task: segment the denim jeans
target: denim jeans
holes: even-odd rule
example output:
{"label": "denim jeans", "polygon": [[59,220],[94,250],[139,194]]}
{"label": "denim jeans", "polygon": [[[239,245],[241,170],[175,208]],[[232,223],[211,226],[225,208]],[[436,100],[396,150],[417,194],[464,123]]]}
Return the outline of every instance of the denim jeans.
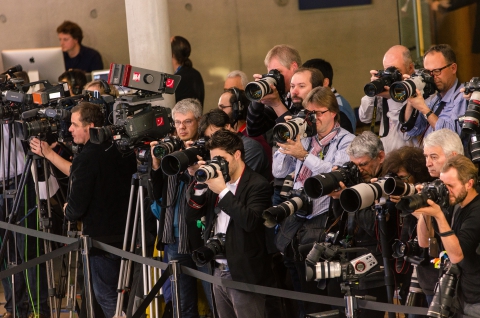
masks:
{"label": "denim jeans", "polygon": [[[197,289],[197,282],[196,278],[183,274],[179,274],[179,287],[180,298],[181,318],[199,318],[197,302],[198,300]],[[178,253],[178,238],[175,238],[175,243],[169,244],[166,250],[168,257],[168,261],[177,260],[179,265],[188,267],[196,270],[196,266],[192,258],[192,254],[182,254]]]}
{"label": "denim jeans", "polygon": [[115,314],[118,295],[117,288],[119,276],[121,259],[119,256],[108,253],[101,255],[89,255],[91,280],[93,289],[96,299],[101,307],[106,317],[113,317]]}
{"label": "denim jeans", "polygon": [[[27,315],[26,309],[19,306],[24,299],[31,299],[26,295],[30,293],[32,297],[32,307],[28,311],[39,313],[49,316],[50,312],[48,301],[48,284],[46,276],[46,267],[44,262],[37,267],[28,268],[26,272],[15,274],[15,299],[17,310],[21,317]],[[44,254],[44,242],[34,237],[29,237],[15,232],[15,237],[11,234],[8,244],[8,260],[12,262],[16,260],[17,265],[28,261],[38,257],[36,253]],[[25,206],[25,198],[26,198],[28,210],[35,206],[36,197],[34,189],[34,184],[31,175],[26,182],[27,189],[23,191],[23,195],[19,205],[16,221],[21,221],[18,225],[33,229],[37,229],[38,219],[36,211],[32,213],[22,220],[26,215]],[[12,286],[11,277],[2,279],[2,284],[4,289],[6,302],[5,307],[6,312],[13,312]],[[2,193],[0,193],[0,219],[5,220],[4,206],[5,201]],[[8,201],[8,213],[12,213],[13,198]],[[7,260],[7,254],[1,267],[5,269],[5,263]],[[0,234],[3,240],[5,230],[1,229]],[[12,185],[8,188],[13,189],[15,185]],[[28,287],[26,277],[28,278]]]}

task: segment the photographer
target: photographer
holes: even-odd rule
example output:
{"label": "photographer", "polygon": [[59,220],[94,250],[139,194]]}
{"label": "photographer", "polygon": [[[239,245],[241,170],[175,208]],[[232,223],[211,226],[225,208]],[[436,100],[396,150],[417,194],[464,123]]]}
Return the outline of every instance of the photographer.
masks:
{"label": "photographer", "polygon": [[[301,59],[298,51],[291,46],[282,44],[283,45],[277,45],[270,50],[267,54],[264,62],[268,72],[272,70],[278,70],[284,78],[284,87],[279,88],[285,92],[285,96],[280,96],[275,85],[270,85],[272,93],[267,95],[259,102],[252,102],[248,108],[247,119],[247,132],[249,136],[258,136],[265,133],[272,128],[276,122],[284,122],[283,116],[288,115],[295,114],[299,111],[293,106],[291,98],[286,95],[290,88],[291,77],[301,64]],[[254,74],[255,81],[261,79],[261,74]]]}
{"label": "photographer", "polygon": [[[273,176],[279,178],[284,178],[293,172],[295,173],[293,189],[303,188],[303,183],[308,177],[331,171],[333,166],[339,166],[348,161],[348,156],[346,152],[347,146],[355,137],[339,126],[339,108],[335,96],[329,88],[321,87],[316,87],[307,94],[303,101],[303,105],[307,110],[315,112],[317,136],[303,138],[297,137],[296,141],[290,139],[285,143],[279,144],[280,148],[275,152],[273,162]],[[305,266],[303,260],[298,253],[299,245],[309,244],[321,240],[327,223],[330,206],[330,199],[327,195],[313,201],[313,207],[310,215],[302,216],[291,215],[285,219],[281,226],[293,221],[300,222],[296,233],[288,233],[292,237],[291,248],[285,249],[290,254],[284,256],[288,259],[296,256],[295,265],[300,281],[302,291],[306,292],[319,293],[315,283],[306,283],[305,278]],[[305,303],[306,313],[312,313],[327,308],[318,304]]]}
{"label": "photographer", "polygon": [[[156,158],[153,154],[153,148],[159,142],[151,142],[152,154],[152,172],[151,172],[154,197],[162,203],[159,223],[157,248],[163,251],[169,261],[177,260],[180,265],[196,269],[196,266],[191,257],[191,252],[202,245],[201,238],[201,230],[197,225],[197,220],[186,220],[187,201],[185,196],[187,188],[192,181],[188,173],[183,171],[176,175],[170,176],[165,175],[160,168],[161,160]],[[174,121],[176,133],[185,146],[198,139],[198,122],[201,116],[202,107],[199,100],[188,98],[177,102],[172,111],[172,116]],[[180,273],[180,285],[179,283],[181,313],[182,317],[198,317],[197,300],[197,280],[190,276]],[[202,282],[211,309],[212,303],[209,283]],[[209,268],[201,268],[207,272]]]}
{"label": "photographer", "polygon": [[457,296],[461,302],[461,307],[465,315],[480,317],[480,284],[478,278],[480,274],[480,256],[475,252],[480,240],[480,200],[475,187],[477,183],[477,168],[469,159],[461,155],[457,155],[447,159],[440,172],[440,178],[449,190],[449,205],[456,206],[451,223],[449,222],[441,208],[431,200],[426,201],[430,206],[415,210],[414,215],[418,217],[418,230],[419,246],[428,247],[429,229],[424,216],[433,217],[438,225],[438,233],[451,263],[457,264],[461,270]]}
{"label": "photographer", "polygon": [[[268,180],[271,175],[271,166],[261,145],[257,141],[238,132],[239,137],[241,138],[244,145],[245,153],[244,163],[256,172],[262,175]],[[229,117],[224,111],[217,109],[213,109],[201,117],[199,124],[199,135],[202,137],[206,137],[210,138],[212,134],[221,129],[224,129],[235,133],[235,131],[230,124]]]}
{"label": "photographer", "polygon": [[[399,113],[404,103],[400,103],[391,99],[389,92],[390,87],[385,86],[383,91],[379,93],[374,97],[363,96],[359,108],[359,119],[364,123],[371,123],[374,116],[376,120],[380,120],[380,136],[384,145],[386,155],[390,151],[405,146],[418,146],[416,140],[401,131],[401,125],[399,121]],[[390,67],[394,67],[402,74],[406,74],[410,75],[414,73],[414,65],[408,48],[400,45],[395,45],[386,52],[383,59],[383,65],[385,70]],[[370,70],[371,81],[377,80],[377,70]],[[375,115],[374,112],[375,107],[377,111]]]}
{"label": "photographer", "polygon": [[417,88],[415,96],[409,97],[405,111],[405,121],[409,121],[415,110],[419,112],[418,116],[412,129],[407,131],[408,136],[419,136],[422,138],[427,136],[434,131],[444,128],[450,129],[460,135],[461,133],[461,126],[458,120],[459,117],[464,115],[467,107],[467,104],[460,90],[464,86],[457,78],[457,71],[456,56],[452,48],[446,44],[439,44],[431,47],[424,55],[424,67],[434,79],[438,92],[435,96],[425,101],[421,93]]}
{"label": "photographer", "polygon": [[[211,138],[205,145],[212,158],[219,156],[228,162],[228,166],[216,171],[217,176],[208,179],[205,183],[208,189],[198,190],[199,184],[195,185],[196,190],[191,195],[187,215],[189,220],[196,220],[202,216],[206,216],[205,242],[215,235],[225,234],[224,253],[214,261],[215,265],[214,276],[245,283],[271,286],[273,282],[270,266],[270,260],[267,253],[265,239],[265,229],[260,213],[270,206],[271,191],[267,181],[248,167],[244,161],[244,149],[242,140],[236,133],[224,130],[219,130],[213,134]],[[241,317],[252,317],[263,318],[265,309],[265,295],[237,290],[219,285],[214,285],[215,304],[220,318]],[[193,174],[197,171],[192,166],[188,173]],[[226,182],[224,172],[231,179]],[[205,164],[204,160],[199,162]]]}

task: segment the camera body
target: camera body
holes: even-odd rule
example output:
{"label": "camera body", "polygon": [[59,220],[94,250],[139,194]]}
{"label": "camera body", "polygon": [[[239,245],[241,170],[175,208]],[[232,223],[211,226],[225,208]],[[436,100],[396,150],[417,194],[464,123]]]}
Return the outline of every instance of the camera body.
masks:
{"label": "camera body", "polygon": [[[392,246],[393,254],[391,255],[395,258],[400,259],[409,262],[415,265],[419,265],[429,261],[429,257],[428,252],[428,248],[423,248],[419,246],[418,239],[414,238],[404,242],[396,238]],[[402,264],[399,264],[401,268]]]}
{"label": "camera body", "polygon": [[304,183],[304,188],[306,195],[313,199],[316,199],[322,196],[330,193],[335,190],[339,188],[339,182],[343,182],[347,187],[355,185],[364,181],[361,175],[360,171],[356,165],[352,162],[347,162],[341,166],[336,170],[330,172],[307,178]]}
{"label": "camera body", "polygon": [[371,183],[360,183],[351,187],[344,189],[340,195],[340,203],[343,209],[348,212],[356,212],[371,206],[375,204],[375,200],[378,200],[382,197],[388,197],[384,189],[384,185],[386,180],[383,178]]}
{"label": "camera body", "polygon": [[269,228],[272,228],[283,221],[285,218],[294,213],[303,217],[310,215],[312,212],[312,200],[304,193],[303,188],[295,190],[290,190],[287,197],[287,200],[276,206],[273,206],[263,211],[262,216],[264,220],[264,225]]}
{"label": "camera body", "polygon": [[163,157],[176,151],[180,151],[183,147],[183,143],[181,139],[177,137],[173,136],[168,136],[163,139],[163,140],[153,147],[153,150],[152,150],[154,157],[161,160]]}
{"label": "camera body", "polygon": [[209,152],[205,148],[205,144],[208,139],[204,137],[199,139],[189,148],[182,150],[176,151],[163,157],[161,164],[161,168],[163,172],[167,175],[175,175],[186,170],[190,166],[198,161],[197,155],[201,157],[205,160],[209,160],[210,156]]}
{"label": "camera body", "polygon": [[[305,261],[306,269],[306,281],[334,278],[338,277],[343,281],[355,281],[366,274],[371,269],[379,263],[371,253],[364,254],[348,262],[347,253],[364,252],[366,248],[344,248],[328,242],[322,242],[320,243],[315,243],[313,247],[307,256]],[[323,262],[319,262],[320,259],[326,260]]]}
{"label": "camera body", "polygon": [[403,81],[399,81],[394,83],[390,86],[390,96],[394,101],[402,103],[412,96],[416,97],[416,88],[420,91],[424,99],[428,98],[430,95],[434,94],[437,89],[434,79],[428,72],[423,69],[420,69],[413,74],[409,79]]}
{"label": "camera body", "polygon": [[273,138],[275,142],[281,143],[285,143],[288,139],[295,140],[298,136],[303,139],[303,138],[315,136],[317,134],[316,125],[316,116],[315,112],[309,111],[305,109],[301,109],[297,115],[292,117],[289,121],[275,125],[273,129]]}
{"label": "camera body", "polygon": [[447,188],[443,182],[439,178],[429,183],[424,183],[422,191],[419,193],[409,196],[402,197],[398,203],[396,204],[396,208],[406,213],[413,213],[414,211],[423,207],[427,207],[429,206],[427,202],[428,199],[432,200],[442,208],[447,208],[449,205],[449,192]]}
{"label": "camera body", "polygon": [[402,80],[402,75],[396,67],[392,66],[384,70],[378,70],[376,75],[377,79],[365,85],[364,90],[365,94],[370,97],[373,97],[384,91],[385,91],[385,86],[391,87],[392,83]]}
{"label": "camera body", "polygon": [[218,176],[217,170],[220,170],[225,182],[227,182],[230,180],[229,169],[229,165],[227,160],[220,156],[215,156],[210,160],[206,162],[206,164],[201,167],[195,172],[194,176],[197,182],[204,182],[213,178],[217,178]]}
{"label": "camera body", "polygon": [[204,246],[197,249],[192,253],[192,257],[197,266],[203,266],[210,262],[214,259],[220,256],[225,255],[225,251],[226,233],[218,233],[213,236],[209,238]]}
{"label": "camera body", "polygon": [[45,107],[47,108],[38,108],[23,112],[20,116],[21,119],[15,121],[15,130],[18,137],[23,140],[28,140],[33,137],[40,137],[40,139],[53,139],[53,135],[57,135],[57,139],[62,142],[72,140],[70,131],[68,131],[70,123],[71,112],[68,110],[61,108]]}
{"label": "camera body", "polygon": [[248,83],[245,87],[245,92],[246,96],[249,100],[257,102],[261,100],[264,96],[273,93],[270,85],[274,85],[276,88],[281,99],[285,94],[285,81],[283,76],[277,69],[272,69],[266,74],[262,74],[262,79]]}

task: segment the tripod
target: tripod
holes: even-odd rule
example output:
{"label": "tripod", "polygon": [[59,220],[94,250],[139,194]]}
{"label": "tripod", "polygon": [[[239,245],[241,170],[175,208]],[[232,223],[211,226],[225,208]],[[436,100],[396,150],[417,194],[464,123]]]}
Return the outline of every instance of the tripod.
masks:
{"label": "tripod", "polygon": [[[145,226],[144,191],[148,186],[149,178],[147,166],[143,164],[137,167],[137,172],[132,175],[129,203],[125,233],[123,244],[123,250],[127,252],[128,239],[131,230],[131,237],[129,249],[128,251],[132,253],[135,251],[135,245],[138,229],[140,229],[140,241],[142,252],[142,257],[148,257],[147,252]],[[122,259],[121,262],[119,279],[117,289],[119,292],[115,317],[121,317],[125,293],[131,289],[129,285],[131,280],[131,275],[133,268],[133,264],[131,260]],[[158,280],[161,275],[158,269],[143,264],[143,294],[147,295],[148,291],[152,289],[152,284]],[[159,313],[160,305],[158,297],[155,296],[154,303],[149,305],[150,317],[154,318],[158,317]],[[131,225],[132,218],[131,218],[135,194],[136,192],[136,198],[135,213],[133,219],[133,225]]]}
{"label": "tripod", "polygon": [[[393,304],[393,278],[392,273],[390,267],[389,258],[391,254],[392,254],[388,245],[386,233],[386,215],[387,211],[384,207],[386,200],[382,197],[379,201],[379,203],[375,205],[376,217],[377,218],[380,235],[380,244],[382,251],[382,255],[384,267],[385,277],[385,281],[387,296],[388,303]],[[389,318],[395,318],[395,313],[389,311],[388,314]]]}

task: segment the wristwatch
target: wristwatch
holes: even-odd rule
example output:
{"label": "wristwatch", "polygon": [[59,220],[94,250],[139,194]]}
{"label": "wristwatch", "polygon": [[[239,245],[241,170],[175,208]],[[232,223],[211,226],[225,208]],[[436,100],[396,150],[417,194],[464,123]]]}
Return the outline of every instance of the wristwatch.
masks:
{"label": "wristwatch", "polygon": [[424,114],[425,119],[429,120],[428,119],[428,118],[432,113],[433,115],[433,111],[430,110],[428,113]]}
{"label": "wristwatch", "polygon": [[305,161],[309,154],[308,151],[303,158],[302,161]]}

